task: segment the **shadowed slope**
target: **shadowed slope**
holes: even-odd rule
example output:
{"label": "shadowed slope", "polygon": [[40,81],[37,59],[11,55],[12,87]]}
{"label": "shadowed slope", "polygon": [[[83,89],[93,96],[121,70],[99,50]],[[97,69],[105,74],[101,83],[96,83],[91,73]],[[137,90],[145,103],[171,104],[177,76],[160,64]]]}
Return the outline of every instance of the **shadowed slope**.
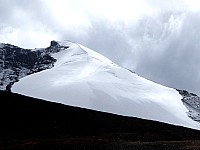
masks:
{"label": "shadowed slope", "polygon": [[[80,147],[81,145],[94,146],[93,148],[99,144],[102,146],[113,144],[118,146],[124,143],[133,144],[138,141],[145,142],[170,141],[200,140],[200,131],[194,130],[187,128],[166,124],[154,121],[145,120],[132,117],[126,117],[85,109],[45,101],[3,91],[0,91],[0,116],[1,120],[0,129],[0,140],[1,138],[0,148],[5,148],[13,145],[14,147],[21,146],[31,146],[36,149],[42,145],[44,150],[47,147],[52,144],[57,147],[56,149],[62,145],[66,148],[71,145],[71,149],[75,145]],[[26,143],[30,143],[27,145],[22,145]],[[137,145],[142,143],[138,143]]]}

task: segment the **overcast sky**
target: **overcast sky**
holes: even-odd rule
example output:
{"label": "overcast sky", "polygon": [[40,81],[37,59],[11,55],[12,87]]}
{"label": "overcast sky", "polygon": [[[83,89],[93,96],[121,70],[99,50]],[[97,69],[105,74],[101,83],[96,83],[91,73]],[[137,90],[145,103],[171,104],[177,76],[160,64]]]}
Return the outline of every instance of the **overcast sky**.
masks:
{"label": "overcast sky", "polygon": [[48,47],[51,40],[69,40],[80,43],[104,55],[119,65],[128,68],[132,70],[141,76],[156,82],[167,86],[181,89],[185,89],[189,91],[200,95],[200,4],[199,0],[32,0],[0,0],[0,42],[14,44],[25,48]]}

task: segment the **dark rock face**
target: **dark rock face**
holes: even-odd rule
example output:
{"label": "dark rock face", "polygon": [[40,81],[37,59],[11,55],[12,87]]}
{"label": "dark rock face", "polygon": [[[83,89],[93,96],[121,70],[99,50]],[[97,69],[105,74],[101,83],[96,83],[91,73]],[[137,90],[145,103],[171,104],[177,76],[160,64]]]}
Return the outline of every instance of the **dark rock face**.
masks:
{"label": "dark rock face", "polygon": [[189,111],[187,113],[189,117],[195,121],[196,121],[200,122],[200,97],[193,93],[189,93],[188,91],[184,90],[177,90],[182,97],[183,97],[182,100],[183,103]]}
{"label": "dark rock face", "polygon": [[61,46],[55,41],[51,41],[51,43],[50,47],[42,49],[37,49],[33,50],[29,49],[25,49],[15,46],[8,44],[1,44],[0,49],[0,90],[5,90],[10,91],[12,85],[16,82],[21,78],[33,73],[41,71],[47,69],[52,68],[56,60],[51,56],[52,53],[59,52],[60,50],[68,48],[68,47]]}
{"label": "dark rock face", "polygon": [[50,44],[50,46],[55,46],[59,44],[55,41],[51,41]]}
{"label": "dark rock face", "polygon": [[197,96],[197,95],[193,93],[189,93],[188,91],[184,90],[177,90],[179,93],[180,94],[184,97],[188,97]]}

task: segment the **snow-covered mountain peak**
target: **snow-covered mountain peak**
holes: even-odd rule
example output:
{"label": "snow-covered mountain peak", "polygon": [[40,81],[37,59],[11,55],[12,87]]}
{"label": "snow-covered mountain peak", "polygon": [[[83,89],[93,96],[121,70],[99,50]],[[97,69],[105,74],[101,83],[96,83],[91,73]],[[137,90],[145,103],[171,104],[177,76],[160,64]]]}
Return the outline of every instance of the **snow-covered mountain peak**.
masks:
{"label": "snow-covered mountain peak", "polygon": [[[63,42],[55,41],[51,41],[50,47],[62,48],[63,49],[59,52],[52,55],[52,56],[57,59],[56,66],[60,65],[64,63],[71,63],[79,61],[85,62],[84,61],[97,62],[103,65],[104,64],[118,67],[117,66],[116,64],[115,64],[107,58],[100,54],[78,43],[73,42],[69,41],[61,41]],[[63,51],[64,50],[66,50],[67,51]]]}
{"label": "snow-covered mountain peak", "polygon": [[59,41],[53,40],[50,42],[50,46],[65,46],[63,47],[67,46],[68,47],[75,43],[76,42],[74,42],[67,40]]}
{"label": "snow-covered mountain peak", "polygon": [[[146,119],[155,120],[172,124],[185,126],[191,128],[200,129],[200,124],[194,120],[199,121],[199,102],[200,98],[196,95],[190,94],[160,85],[143,78],[135,74],[130,71],[115,64],[110,60],[102,55],[80,44],[69,41],[51,41],[49,47],[36,49],[25,49],[9,44],[0,44],[0,90],[6,90],[34,97],[65,104],[75,106],[87,108],[117,114],[128,116],[132,116]],[[191,107],[191,105],[198,105],[198,107]]]}
{"label": "snow-covered mountain peak", "polygon": [[53,67],[24,77],[14,84],[11,90],[14,92],[34,97],[65,104],[75,106],[91,109],[107,112],[128,116],[140,117],[146,119],[155,120],[172,124],[185,126],[191,128],[200,129],[200,124],[194,121],[187,116],[187,109],[183,104],[181,95],[174,89],[160,85],[145,79],[133,73],[128,70],[118,66],[108,59],[100,54],[80,44],[68,41],[60,42],[52,41],[49,47],[43,50],[44,52],[49,54],[56,60]]}

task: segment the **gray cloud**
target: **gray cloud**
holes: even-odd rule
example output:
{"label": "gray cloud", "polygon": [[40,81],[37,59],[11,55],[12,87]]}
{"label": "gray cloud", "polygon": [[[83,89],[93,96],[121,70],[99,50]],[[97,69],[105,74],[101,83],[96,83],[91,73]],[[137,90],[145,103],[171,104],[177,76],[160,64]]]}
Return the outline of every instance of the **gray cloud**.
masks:
{"label": "gray cloud", "polygon": [[[111,25],[105,21],[93,21],[91,28],[87,31],[87,35],[77,41],[99,52],[112,60],[121,66],[131,69],[140,75],[158,83],[174,88],[185,89],[200,95],[200,91],[199,87],[200,83],[200,58],[199,60],[200,52],[200,39],[197,37],[200,33],[200,15],[196,13],[175,12],[167,11],[153,17],[143,17],[140,21],[131,23],[127,28],[123,28],[123,24],[117,24],[122,28],[116,28],[115,26]],[[72,38],[77,39],[77,37],[72,37]]]}
{"label": "gray cloud", "polygon": [[0,21],[1,19],[0,26],[0,42],[2,42],[14,44],[22,47],[29,48],[37,47],[41,45],[43,46],[49,44],[49,40],[53,38],[57,37],[57,33],[53,33],[53,28],[54,24],[52,24],[54,19],[49,15],[49,9],[45,7],[44,3],[38,0],[31,1],[21,0],[17,1],[9,0],[6,1],[0,0]]}
{"label": "gray cloud", "polygon": [[10,25],[14,25],[14,26],[18,24],[23,23],[25,22],[27,18],[22,18],[25,16],[19,16],[25,14],[31,19],[33,14],[39,13],[40,7],[38,7],[40,3],[37,3],[40,1],[36,0],[30,3],[29,1],[23,0],[18,1],[8,0],[6,1],[0,0],[0,14],[1,23],[9,24]]}
{"label": "gray cloud", "polygon": [[[200,33],[200,13],[194,13],[185,10],[180,0],[166,2],[164,3],[156,0],[146,1],[149,5],[159,10],[156,14],[152,15],[141,16],[139,20],[136,20],[126,23],[122,21],[113,23],[107,19],[100,18],[94,15],[89,16],[90,26],[85,27],[80,24],[78,29],[71,26],[66,27],[63,25],[58,23],[56,18],[51,14],[51,9],[46,6],[46,4],[38,0],[31,1],[23,0],[16,1],[10,0],[0,0],[0,42],[4,42],[18,45],[20,46],[41,47],[49,45],[50,40],[66,40],[66,39],[78,42],[104,55],[119,65],[133,70],[141,76],[170,87],[185,89],[200,95],[200,91],[199,87],[200,83],[200,58],[200,41],[198,37]],[[66,24],[71,21],[67,18],[63,18],[66,19]]]}
{"label": "gray cloud", "polygon": [[[200,27],[199,29],[200,22],[199,20],[200,14],[192,13],[188,13],[181,16],[177,16],[177,19],[181,19],[179,27],[174,29],[169,29],[173,31],[163,39],[159,40],[152,40],[152,38],[158,36],[151,36],[151,47],[146,47],[147,44],[144,40],[141,50],[143,54],[140,54],[139,59],[137,63],[136,71],[143,76],[152,80],[171,87],[185,89],[200,94],[199,83],[200,85],[200,69],[199,71],[200,59],[199,60],[200,52],[199,50],[200,46],[200,40],[197,35],[200,33]],[[176,23],[174,27],[178,26]]]}
{"label": "gray cloud", "polygon": [[132,54],[130,50],[131,48],[128,42],[125,34],[119,29],[115,28],[115,26],[111,26],[110,24],[105,22],[93,21],[92,24],[91,28],[87,31],[87,38],[83,40],[83,43],[90,46],[90,48],[94,49],[100,53],[111,59],[113,61],[118,64],[121,64],[128,59],[130,59]]}

